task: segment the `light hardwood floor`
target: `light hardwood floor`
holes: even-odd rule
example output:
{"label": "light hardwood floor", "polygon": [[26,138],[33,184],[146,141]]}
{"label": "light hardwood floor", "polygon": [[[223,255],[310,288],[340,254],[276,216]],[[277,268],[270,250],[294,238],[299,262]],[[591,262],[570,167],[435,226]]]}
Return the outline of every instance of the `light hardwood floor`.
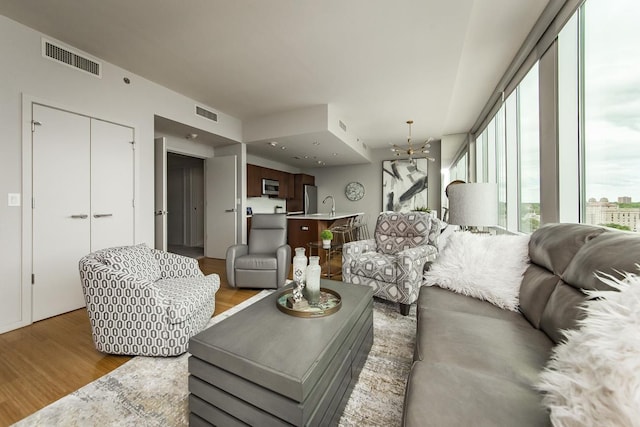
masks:
{"label": "light hardwood floor", "polygon": [[[0,426],[7,426],[23,418],[113,370],[131,359],[130,357],[109,355],[98,352],[93,345],[89,321],[85,308],[37,322],[26,327],[0,335]],[[221,281],[221,286],[216,295],[215,315],[221,313],[258,293],[260,291],[230,288],[226,280],[224,260],[205,258],[200,260],[200,267],[205,274],[218,273]]]}

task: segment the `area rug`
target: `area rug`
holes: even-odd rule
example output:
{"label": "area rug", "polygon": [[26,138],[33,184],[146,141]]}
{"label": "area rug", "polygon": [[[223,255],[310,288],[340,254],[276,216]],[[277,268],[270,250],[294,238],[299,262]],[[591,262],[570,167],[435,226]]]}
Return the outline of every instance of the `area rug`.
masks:
{"label": "area rug", "polygon": [[[188,426],[188,420],[188,374],[188,353],[181,356],[170,358],[136,357],[108,374],[70,394],[15,424],[15,426],[132,426]],[[375,299],[374,304],[374,341],[371,351],[343,413],[339,424],[343,426],[400,426],[405,385],[411,364],[415,335],[415,306],[408,316],[400,316],[397,305]],[[213,318],[209,324],[215,324],[271,293],[272,291],[263,292]]]}

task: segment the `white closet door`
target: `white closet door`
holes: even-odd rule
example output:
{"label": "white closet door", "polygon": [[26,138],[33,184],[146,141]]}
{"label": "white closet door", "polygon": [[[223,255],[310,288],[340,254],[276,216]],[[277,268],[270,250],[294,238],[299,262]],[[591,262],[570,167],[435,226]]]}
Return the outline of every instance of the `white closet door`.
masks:
{"label": "white closet door", "polygon": [[205,253],[206,257],[225,259],[227,247],[237,243],[237,185],[236,156],[225,156],[206,159],[205,164]]}
{"label": "white closet door", "polygon": [[134,241],[134,171],[133,128],[123,126],[91,118],[91,251],[117,246],[132,245]]}
{"label": "white closet door", "polygon": [[32,320],[36,321],[85,306],[79,277],[78,264],[79,259],[90,252],[90,118],[35,104],[33,108],[33,120],[40,123],[33,132],[33,263],[34,280],[32,299]]}

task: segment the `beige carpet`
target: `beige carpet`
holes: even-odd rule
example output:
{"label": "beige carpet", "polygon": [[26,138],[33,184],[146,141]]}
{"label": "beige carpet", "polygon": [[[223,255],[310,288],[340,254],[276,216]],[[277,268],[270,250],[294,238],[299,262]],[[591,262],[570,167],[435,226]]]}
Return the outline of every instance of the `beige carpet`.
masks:
{"label": "beige carpet", "polygon": [[[108,374],[57,401],[15,424],[15,426],[188,426],[187,384],[188,372],[187,364],[188,354],[182,356],[171,358],[137,357]],[[397,305],[377,300],[374,303],[374,343],[357,384],[347,404],[340,422],[344,426],[389,426],[400,425],[405,384],[411,364],[415,330],[415,306],[407,318],[399,314]],[[211,324],[216,323],[269,294],[272,291],[265,291],[212,319]]]}

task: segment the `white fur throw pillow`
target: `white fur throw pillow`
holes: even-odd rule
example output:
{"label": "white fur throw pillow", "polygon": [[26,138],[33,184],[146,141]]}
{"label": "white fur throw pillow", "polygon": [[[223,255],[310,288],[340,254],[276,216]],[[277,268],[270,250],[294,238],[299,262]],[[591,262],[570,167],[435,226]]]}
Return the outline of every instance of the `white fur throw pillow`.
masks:
{"label": "white fur throw pillow", "polygon": [[546,369],[542,372],[538,388],[546,394],[542,401],[551,411],[550,415],[553,425],[566,427],[575,426],[640,426],[640,276],[627,275],[624,283],[609,276],[600,280],[621,291],[602,291],[589,293],[591,298],[584,306],[587,316],[578,323],[579,329],[565,331],[566,341],[556,346]]}
{"label": "white fur throw pillow", "polygon": [[446,246],[424,277],[424,285],[434,285],[454,291],[461,294],[487,301],[501,308],[513,311],[518,311],[519,293],[522,276],[528,265],[528,248],[529,236],[500,235],[496,236],[463,232],[456,232],[451,235]]}

